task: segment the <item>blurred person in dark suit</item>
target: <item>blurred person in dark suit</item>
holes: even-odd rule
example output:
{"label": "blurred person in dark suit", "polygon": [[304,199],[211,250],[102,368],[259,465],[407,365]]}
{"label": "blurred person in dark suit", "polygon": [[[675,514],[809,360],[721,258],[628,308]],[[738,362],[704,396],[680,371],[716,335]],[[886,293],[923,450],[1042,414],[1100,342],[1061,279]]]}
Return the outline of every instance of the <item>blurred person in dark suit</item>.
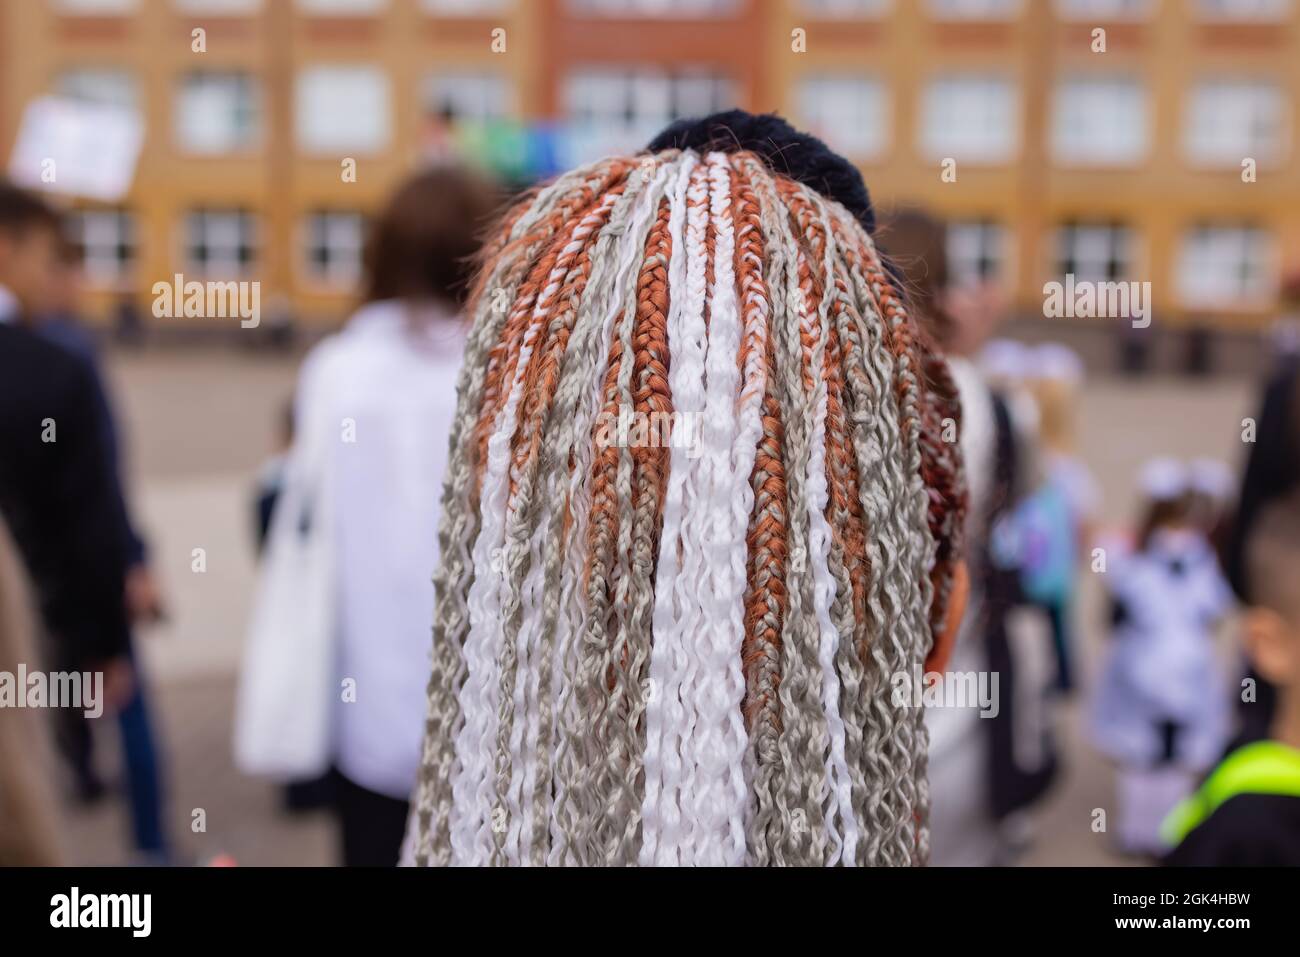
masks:
{"label": "blurred person in dark suit", "polygon": [[[1255,603],[1250,573],[1246,559],[1246,546],[1262,511],[1300,486],[1300,356],[1293,348],[1283,348],[1261,391],[1256,412],[1250,422],[1254,432],[1248,442],[1235,511],[1224,520],[1218,544],[1223,568],[1235,593],[1247,605]],[[1237,708],[1238,732],[1234,747],[1265,738],[1273,721],[1276,704],[1276,688],[1253,668],[1247,668],[1255,693],[1242,699]],[[1300,290],[1294,295],[1300,303]]]}
{"label": "blurred person in dark suit", "polygon": [[106,703],[115,712],[130,698],[134,681],[129,655],[130,629],[125,591],[129,557],[122,530],[122,511],[110,453],[104,440],[95,375],[83,360],[41,337],[31,328],[31,318],[47,313],[55,304],[52,294],[58,283],[61,240],[59,217],[42,200],[0,182],[0,515],[6,520],[32,580],[49,643],[48,655],[60,669],[75,661],[77,670],[103,671]]}
{"label": "blurred person in dark suit", "polygon": [[[34,329],[42,336],[83,361],[93,375],[97,420],[103,447],[107,453],[119,530],[128,561],[124,595],[132,624],[155,622],[164,616],[161,594],[148,559],[147,546],[130,515],[123,477],[121,437],[102,371],[96,338],[79,319],[80,254],[72,244],[64,242],[45,311],[35,318]],[[136,851],[150,858],[164,856],[166,848],[162,823],[162,788],[159,756],[137,658],[132,654],[132,693],[118,715],[132,820],[132,831]],[[105,791],[94,762],[92,726],[77,710],[60,711],[59,744],[73,768],[81,795],[93,799]],[[76,660],[66,662],[67,670],[76,670]]]}

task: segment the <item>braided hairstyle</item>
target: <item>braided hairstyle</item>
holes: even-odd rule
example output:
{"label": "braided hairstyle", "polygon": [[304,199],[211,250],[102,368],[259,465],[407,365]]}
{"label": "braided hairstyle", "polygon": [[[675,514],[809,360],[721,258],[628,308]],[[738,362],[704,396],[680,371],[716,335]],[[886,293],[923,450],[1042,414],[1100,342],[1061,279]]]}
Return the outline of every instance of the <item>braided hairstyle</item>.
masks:
{"label": "braided hairstyle", "polygon": [[424,864],[915,864],[926,858],[926,736],[920,708],[895,693],[900,681],[918,681],[950,570],[948,537],[961,523],[960,464],[954,443],[935,442],[936,423],[955,414],[947,371],[917,336],[859,214],[772,167],[768,158],[737,141],[721,149],[664,147],[635,157],[613,157],[563,176],[518,202],[491,243],[470,304],[472,320],[444,489],[429,707],[417,804],[417,860]]}

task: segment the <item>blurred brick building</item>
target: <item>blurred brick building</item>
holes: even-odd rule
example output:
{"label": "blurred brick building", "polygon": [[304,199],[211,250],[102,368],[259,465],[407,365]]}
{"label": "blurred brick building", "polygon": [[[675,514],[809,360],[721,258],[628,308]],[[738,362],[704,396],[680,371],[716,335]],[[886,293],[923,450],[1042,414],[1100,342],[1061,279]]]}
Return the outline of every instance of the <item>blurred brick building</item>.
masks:
{"label": "blurred brick building", "polygon": [[[143,116],[147,133],[134,188],[121,205],[92,205],[78,221],[97,312],[125,289],[144,300],[156,280],[237,274],[262,281],[264,305],[277,297],[309,321],[336,322],[353,299],[365,216],[402,174],[448,147],[466,127],[490,130],[469,143],[517,146],[541,125],[568,162],[638,145],[668,120],[732,105],[783,113],[823,136],[862,167],[880,205],[920,201],[949,219],[952,257],[960,277],[997,279],[1026,313],[1041,309],[1043,281],[1071,273],[1079,279],[1150,280],[1161,321],[1213,319],[1242,329],[1270,321],[1280,277],[1300,266],[1300,10],[1295,0],[48,0],[0,3],[0,147],[7,156],[26,102],[47,92],[133,107]],[[192,49],[197,28],[205,30],[206,53]],[[341,174],[348,158],[356,161],[355,183]]]}

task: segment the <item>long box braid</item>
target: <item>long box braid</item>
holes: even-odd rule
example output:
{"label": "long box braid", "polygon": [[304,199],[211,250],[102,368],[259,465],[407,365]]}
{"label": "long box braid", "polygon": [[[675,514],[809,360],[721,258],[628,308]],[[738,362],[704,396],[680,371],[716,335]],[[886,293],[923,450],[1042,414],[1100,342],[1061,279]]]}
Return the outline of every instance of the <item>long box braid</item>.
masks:
{"label": "long box braid", "polygon": [[595,163],[524,197],[489,244],[470,306],[472,320],[444,489],[428,719],[416,805],[418,863],[475,865],[903,865],[923,863],[927,849],[926,738],[920,710],[892,695],[898,676],[918,677],[949,599],[964,505],[960,456],[942,428],[960,415],[947,369],[914,328],[860,219],[819,191],[774,172],[759,154],[673,148]]}

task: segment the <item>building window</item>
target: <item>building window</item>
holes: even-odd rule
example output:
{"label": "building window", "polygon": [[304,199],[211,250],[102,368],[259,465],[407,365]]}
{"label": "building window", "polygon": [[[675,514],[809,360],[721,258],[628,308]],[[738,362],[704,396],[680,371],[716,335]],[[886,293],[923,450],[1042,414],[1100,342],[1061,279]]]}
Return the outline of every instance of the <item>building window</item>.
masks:
{"label": "building window", "polygon": [[134,77],[128,70],[91,68],[67,70],[58,76],[55,83],[55,90],[59,95],[81,102],[135,111],[138,106],[138,86]]}
{"label": "building window", "polygon": [[1070,77],[1058,83],[1053,110],[1053,153],[1057,162],[1064,165],[1133,165],[1145,157],[1148,146],[1148,109],[1145,88],[1131,77]]}
{"label": "building window", "polygon": [[387,4],[387,0],[296,0],[298,7],[302,13],[312,16],[364,16],[377,14],[382,11]]}
{"label": "building window", "polygon": [[683,18],[719,16],[734,13],[738,7],[738,0],[568,0],[567,7],[574,14],[588,16]]}
{"label": "building window", "polygon": [[228,16],[238,16],[254,14],[259,12],[262,4],[261,0],[174,0],[175,7],[183,13],[203,15]]}
{"label": "building window", "polygon": [[512,4],[514,0],[420,0],[426,12],[434,15],[448,17],[479,16],[504,12]]}
{"label": "building window", "polygon": [[1014,85],[1005,78],[982,75],[953,75],[933,80],[925,91],[922,108],[921,149],[929,159],[955,158],[959,163],[991,164],[1012,160],[1019,148],[1018,96]]}
{"label": "building window", "polygon": [[513,113],[513,99],[511,82],[505,77],[494,72],[468,72],[437,73],[426,78],[424,88],[425,115],[453,122],[483,123],[504,118]]}
{"label": "building window", "polygon": [[130,14],[136,12],[139,6],[139,0],[54,0],[54,8],[57,13],[65,15],[110,16]]}
{"label": "building window", "polygon": [[639,149],[666,125],[677,118],[707,115],[735,105],[734,83],[729,78],[707,70],[688,70],[672,73],[655,70],[586,69],[576,71],[568,77],[564,91],[566,111],[574,126],[576,161],[580,162],[613,152]]}
{"label": "building window", "polygon": [[1177,285],[1180,298],[1185,306],[1192,309],[1230,307],[1237,305],[1256,305],[1266,302],[1275,291],[1276,271],[1275,249],[1271,235],[1263,229],[1244,225],[1217,226],[1201,225],[1190,230],[1183,238],[1177,266]]}
{"label": "building window", "polygon": [[946,241],[950,282],[955,286],[972,286],[993,282],[1005,283],[1007,278],[1009,237],[1007,228],[999,223],[986,220],[956,220],[947,226]]}
{"label": "building window", "polygon": [[1091,21],[1102,20],[1137,20],[1149,18],[1155,10],[1152,0],[1056,0],[1057,13],[1062,19]]}
{"label": "building window", "polygon": [[739,0],[568,0],[566,5],[570,13],[582,16],[681,18],[722,16],[733,13],[738,9]]}
{"label": "building window", "polygon": [[1188,97],[1184,144],[1187,157],[1194,163],[1212,166],[1239,166],[1245,158],[1252,158],[1264,165],[1277,164],[1284,160],[1287,151],[1289,103],[1282,89],[1273,82],[1249,80],[1216,80],[1200,82],[1193,87]]}
{"label": "building window", "polygon": [[1133,273],[1133,234],[1131,228],[1119,223],[1069,223],[1059,228],[1056,237],[1056,258],[1054,275],[1061,277],[1073,275],[1077,281],[1101,282],[1127,280]]}
{"label": "building window", "polygon": [[798,112],[803,126],[826,142],[835,150],[851,158],[863,160],[879,157],[887,149],[890,126],[890,112],[887,94],[883,82],[869,77],[837,75],[803,77],[797,88]]}
{"label": "building window", "polygon": [[236,278],[247,273],[256,259],[256,224],[253,214],[244,210],[214,210],[195,210],[187,216],[185,239],[185,256],[186,268],[200,275],[218,278]]}
{"label": "building window", "polygon": [[191,74],[184,78],[176,104],[175,125],[178,143],[186,152],[208,155],[221,154],[256,148],[260,139],[260,102],[255,80],[248,74],[233,72],[203,72]]}
{"label": "building window", "polygon": [[1291,12],[1292,0],[1196,0],[1196,11],[1204,19],[1220,20],[1275,21],[1285,19]]}
{"label": "building window", "polygon": [[928,9],[931,16],[937,19],[952,20],[1005,20],[1012,19],[1020,13],[1021,0],[928,0]]}
{"label": "building window", "polygon": [[296,123],[298,144],[304,152],[322,154],[338,154],[350,151],[377,153],[389,143],[390,133],[389,85],[387,75],[378,68],[369,66],[324,66],[305,69],[299,74],[296,91]]}
{"label": "building window", "polygon": [[799,0],[799,11],[814,18],[837,19],[868,19],[881,18],[892,10],[894,0]]}
{"label": "building window", "polygon": [[365,238],[365,219],[359,212],[319,211],[308,216],[305,223],[304,265],[306,274],[313,282],[333,286],[351,286],[360,281],[362,274],[362,260]]}
{"label": "building window", "polygon": [[134,217],[130,212],[118,209],[103,210],[84,210],[72,212],[68,219],[69,238],[78,253],[87,282],[98,285],[113,285],[128,278],[136,257],[136,231]]}

